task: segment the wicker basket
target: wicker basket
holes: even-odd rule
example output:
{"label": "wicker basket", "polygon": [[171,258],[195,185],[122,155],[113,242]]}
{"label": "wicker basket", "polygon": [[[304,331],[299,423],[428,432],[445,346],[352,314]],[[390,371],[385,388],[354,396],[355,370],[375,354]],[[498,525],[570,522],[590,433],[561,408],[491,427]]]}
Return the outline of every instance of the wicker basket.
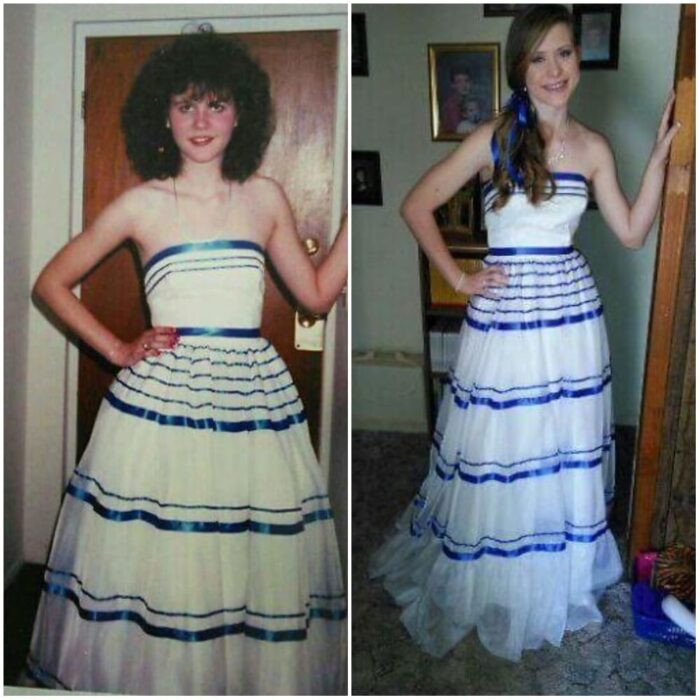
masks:
{"label": "wicker basket", "polygon": [[695,648],[695,638],[684,631],[667,617],[661,607],[661,602],[666,594],[662,591],[653,588],[646,582],[637,582],[632,585],[632,606],[635,630],[638,636],[648,639],[689,648]]}

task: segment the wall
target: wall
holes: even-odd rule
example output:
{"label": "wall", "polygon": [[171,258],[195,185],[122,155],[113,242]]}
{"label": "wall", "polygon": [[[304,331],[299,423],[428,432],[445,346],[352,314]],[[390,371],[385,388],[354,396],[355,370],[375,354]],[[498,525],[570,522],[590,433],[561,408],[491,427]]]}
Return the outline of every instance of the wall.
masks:
{"label": "wall", "polygon": [[4,157],[4,300],[4,505],[4,569],[6,585],[23,561],[23,518],[25,426],[27,374],[27,327],[30,303],[28,291],[30,259],[32,143],[31,134],[31,91],[33,72],[33,36],[35,9],[30,5],[5,6],[4,43],[5,55],[17,59],[5,63],[5,130],[6,135]]}
{"label": "wall", "polygon": [[[41,144],[41,153],[36,155],[33,163],[30,280],[35,279],[44,264],[70,238],[71,198],[70,184],[72,149],[71,139],[72,119],[80,117],[71,112],[71,97],[73,93],[73,32],[75,23],[88,21],[181,20],[183,27],[188,21],[220,18],[338,13],[338,5],[280,5],[164,4],[120,5],[114,4],[52,5],[36,5],[33,102],[32,133],[34,141]],[[43,562],[46,556],[62,492],[62,484],[67,347],[67,341],[33,306],[29,314],[28,374],[30,385],[26,400],[26,424],[31,440],[27,440],[24,460],[26,482],[32,486],[26,490],[24,505],[24,554],[28,561]],[[13,65],[17,58],[6,51],[6,65]],[[23,293],[27,294],[30,286],[26,283]]]}
{"label": "wall", "polygon": [[[502,49],[502,104],[507,98],[503,54],[510,18],[484,18],[481,4],[457,5],[353,5],[353,11],[366,13],[370,76],[352,78],[353,119],[352,128],[353,150],[380,150],[384,207],[353,206],[353,350],[355,355],[370,350],[422,353],[417,245],[397,214],[402,198],[427,168],[452,150],[455,144],[431,142],[428,96],[427,45],[431,43],[500,42]],[[680,6],[623,4],[618,71],[584,71],[571,110],[583,122],[607,135],[616,153],[621,184],[630,199],[635,197],[653,141],[666,95],[672,84]],[[638,422],[656,246],[656,223],[644,250],[632,252],[620,247],[596,211],[584,214],[576,244],[590,260],[605,306],[612,353],[616,422],[634,426]],[[380,367],[353,362],[353,426],[407,430],[412,422],[421,429],[423,391],[421,371],[395,368],[388,372]]]}

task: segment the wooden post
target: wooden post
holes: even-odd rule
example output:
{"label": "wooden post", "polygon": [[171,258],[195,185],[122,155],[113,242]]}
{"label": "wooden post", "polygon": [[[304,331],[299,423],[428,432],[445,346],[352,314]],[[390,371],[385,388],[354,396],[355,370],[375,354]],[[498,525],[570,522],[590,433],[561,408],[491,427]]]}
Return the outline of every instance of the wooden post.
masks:
{"label": "wooden post", "polygon": [[694,173],[695,133],[695,4],[683,4],[681,14],[675,80],[676,97],[674,118],[683,124],[672,145],[662,204],[652,307],[648,339],[644,385],[637,451],[628,561],[632,562],[636,553],[650,547],[657,486],[661,467],[660,456],[662,451],[664,418],[669,377],[670,357],[673,350],[673,328],[677,310],[679,277],[682,265],[683,242],[688,220]]}

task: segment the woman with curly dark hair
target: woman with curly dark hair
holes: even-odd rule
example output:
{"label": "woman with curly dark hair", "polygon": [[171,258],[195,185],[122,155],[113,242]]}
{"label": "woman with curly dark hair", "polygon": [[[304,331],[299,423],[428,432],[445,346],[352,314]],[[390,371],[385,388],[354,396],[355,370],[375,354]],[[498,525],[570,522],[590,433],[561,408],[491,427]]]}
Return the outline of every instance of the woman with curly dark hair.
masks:
{"label": "woman with curly dark hair", "polygon": [[[332,694],[341,691],[344,676],[345,600],[331,511],[298,394],[282,359],[259,332],[266,255],[302,307],[321,314],[331,306],[348,276],[345,224],[324,262],[314,269],[298,239],[290,207],[279,184],[256,173],[273,130],[268,78],[242,44],[213,35],[187,35],[153,54],[137,78],[121,114],[128,156],[145,182],[123,193],[48,263],[35,284],[35,292],[73,332],[121,369],[104,399],[88,446],[68,485],[51,550],[28,663],[30,674],[42,685],[83,691],[152,694]],[[134,241],[143,261],[144,286],[154,325],[131,342],[116,337],[82,305],[71,290],[81,278],[127,238]]]}

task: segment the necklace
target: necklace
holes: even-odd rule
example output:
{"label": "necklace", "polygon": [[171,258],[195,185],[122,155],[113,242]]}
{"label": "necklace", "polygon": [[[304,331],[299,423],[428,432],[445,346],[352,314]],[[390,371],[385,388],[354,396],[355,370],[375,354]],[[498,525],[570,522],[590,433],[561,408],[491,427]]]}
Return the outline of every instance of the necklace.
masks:
{"label": "necklace", "polygon": [[566,122],[561,139],[561,144],[559,149],[556,153],[552,155],[547,158],[547,163],[550,164],[556,163],[564,159],[566,155],[566,141],[568,130],[569,122],[568,117]]}

